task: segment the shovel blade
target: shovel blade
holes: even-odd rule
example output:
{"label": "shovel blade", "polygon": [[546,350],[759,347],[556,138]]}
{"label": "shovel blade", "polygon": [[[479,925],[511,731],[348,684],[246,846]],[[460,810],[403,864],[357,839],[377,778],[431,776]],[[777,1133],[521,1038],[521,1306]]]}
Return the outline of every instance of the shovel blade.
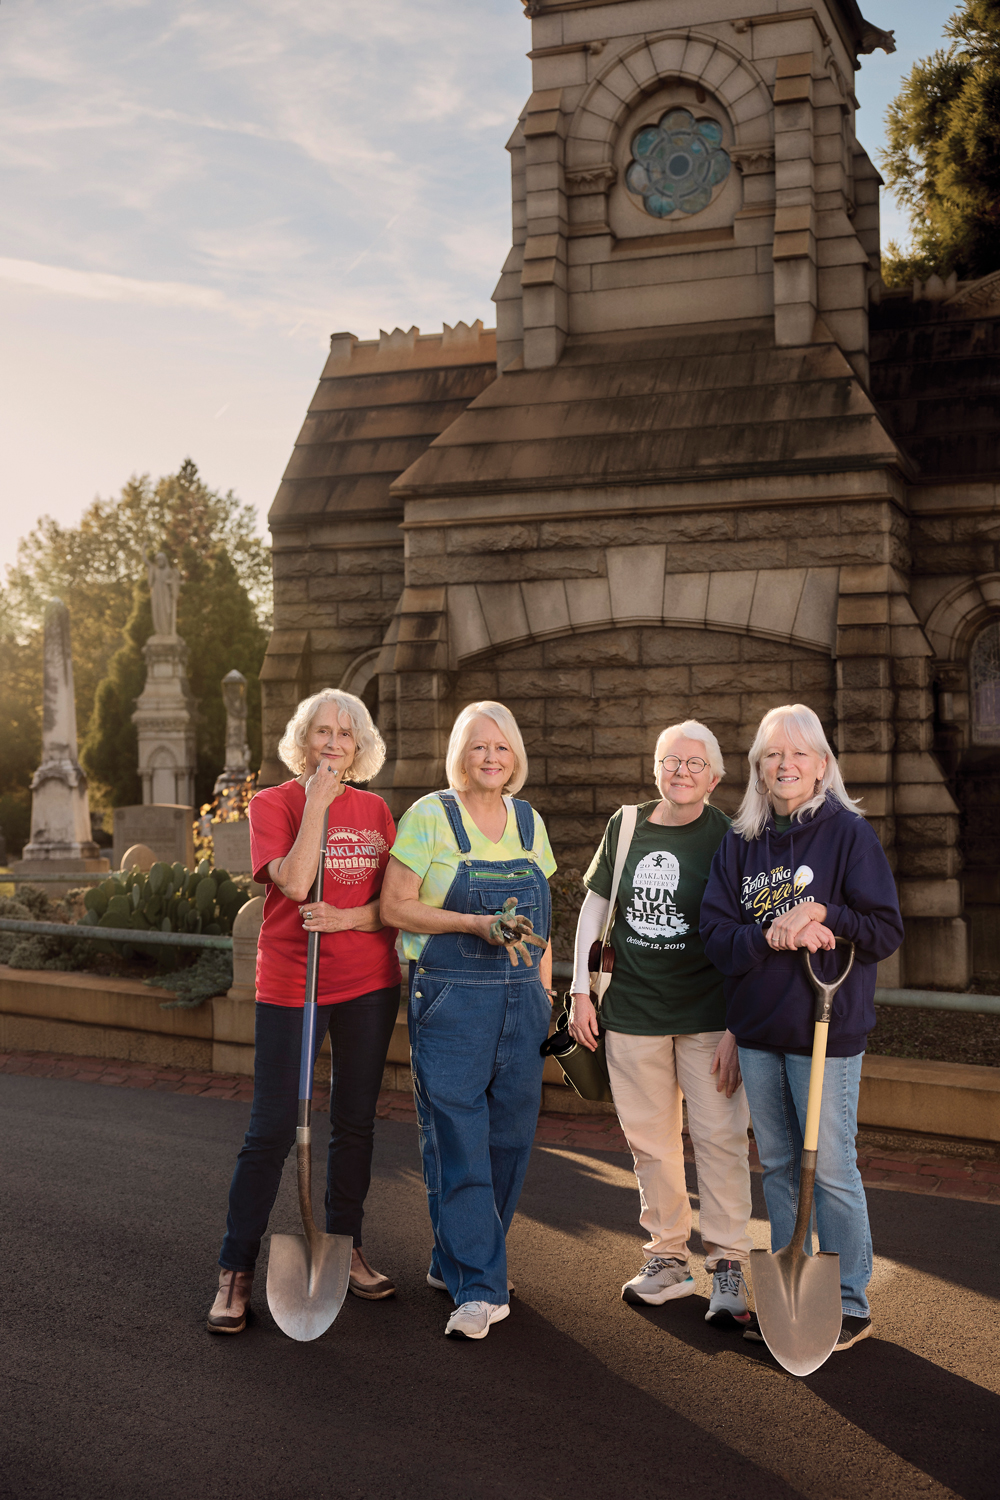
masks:
{"label": "shovel blade", "polygon": [[348,1292],[353,1241],[350,1236],[317,1234],[312,1247],[304,1234],[272,1234],[270,1245],[266,1289],[268,1305],[274,1320],[285,1334],[296,1341],[313,1341],[327,1331],[338,1315]]}
{"label": "shovel blade", "polygon": [[760,1250],[751,1251],[751,1269],[755,1309],[765,1343],[780,1365],[796,1376],[808,1376],[821,1366],[833,1351],[842,1326],[842,1299],[838,1253],[822,1253],[810,1256],[789,1246],[773,1254]]}

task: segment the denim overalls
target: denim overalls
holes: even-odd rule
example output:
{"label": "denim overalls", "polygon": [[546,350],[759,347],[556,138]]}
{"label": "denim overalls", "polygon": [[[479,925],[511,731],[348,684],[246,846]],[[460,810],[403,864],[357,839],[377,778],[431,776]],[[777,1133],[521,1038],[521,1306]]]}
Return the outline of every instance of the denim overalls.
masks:
{"label": "denim overalls", "polygon": [[[508,1302],[505,1238],[521,1191],[535,1131],[540,1100],[543,1062],[539,1050],[548,1030],[551,1006],[539,975],[540,948],[531,948],[535,966],[512,965],[505,949],[465,933],[431,934],[418,962],[410,964],[409,1031],[423,1170],[434,1237],[431,1273],[443,1279],[456,1305],[478,1300],[500,1305]],[[517,896],[517,914],[529,916],[538,935],[547,939],[551,922],[548,881],[533,859],[534,812],[528,803],[510,798],[525,856],[507,861],[474,860],[455,795],[442,792],[441,799],[463,858],[442,907],[448,911],[494,914],[509,896]]]}

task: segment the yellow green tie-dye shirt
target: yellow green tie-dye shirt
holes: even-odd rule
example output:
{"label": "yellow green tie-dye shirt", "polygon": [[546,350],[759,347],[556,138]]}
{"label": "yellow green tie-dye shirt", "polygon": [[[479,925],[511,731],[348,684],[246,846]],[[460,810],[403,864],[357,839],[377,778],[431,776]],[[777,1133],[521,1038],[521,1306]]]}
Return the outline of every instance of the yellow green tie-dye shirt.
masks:
{"label": "yellow green tie-dye shirt", "polygon": [[[391,854],[421,878],[418,900],[429,906],[442,909],[461,861],[466,858],[482,861],[509,861],[524,857],[511,797],[504,798],[508,814],[506,828],[500,841],[494,844],[481,832],[459,800],[455,798],[471,848],[466,856],[460,852],[446,812],[437,792],[420,798],[400,819]],[[543,821],[535,811],[532,857],[548,879],[557,868]],[[428,939],[428,934],[400,932],[400,946],[406,960],[418,960]]]}

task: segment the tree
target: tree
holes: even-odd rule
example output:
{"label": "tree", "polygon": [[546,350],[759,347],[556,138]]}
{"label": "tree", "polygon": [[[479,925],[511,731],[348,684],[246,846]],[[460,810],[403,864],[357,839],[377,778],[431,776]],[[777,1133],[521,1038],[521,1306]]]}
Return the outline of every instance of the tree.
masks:
{"label": "tree", "polygon": [[882,274],[887,286],[902,286],[915,276],[924,278],[933,272],[976,278],[1000,268],[1000,0],[967,0],[944,27],[952,46],[916,64],[886,114],[888,145],[879,157],[890,189],[909,213],[912,248],[906,252],[891,241],[883,258]]}
{"label": "tree", "polygon": [[[221,769],[219,678],[235,665],[249,677],[250,747],[259,743],[259,689],[256,678],[265,645],[271,598],[270,551],[256,532],[255,514],[230,491],[222,494],[205,486],[193,461],[187,458],[176,473],[153,482],[148,475],[131,477],[118,497],[93,500],[76,527],[65,527],[45,516],[19,544],[18,561],[0,592],[0,687],[8,733],[0,749],[0,817],[13,849],[26,837],[30,795],[27,789],[40,755],[42,624],[46,599],[59,596],[68,606],[71,620],[79,736],[92,768],[92,807],[119,804],[125,782],[135,788],[135,733],[130,717],[146,671],[140,649],[152,626],[141,614],[143,600],[148,614],[144,553],[165,550],[183,576],[178,628],[190,647],[192,690],[202,698],[199,786],[203,788],[213,756]],[[99,733],[95,715],[98,686],[107,681]],[[115,755],[108,740],[112,713],[117,713],[118,739]],[[123,771],[127,744],[132,743],[132,780]],[[220,654],[224,663],[212,682],[213,663]],[[200,616],[213,621],[211,630],[200,629]],[[98,762],[109,770],[109,780],[96,767]],[[136,662],[142,674],[135,687]],[[121,650],[127,657],[111,664]]]}
{"label": "tree", "polygon": [[38,764],[41,738],[42,662],[34,643],[19,638],[15,624],[4,607],[6,602],[0,593],[0,701],[3,705],[4,724],[0,742],[0,822],[9,855],[19,850],[28,841],[31,802],[30,781]]}

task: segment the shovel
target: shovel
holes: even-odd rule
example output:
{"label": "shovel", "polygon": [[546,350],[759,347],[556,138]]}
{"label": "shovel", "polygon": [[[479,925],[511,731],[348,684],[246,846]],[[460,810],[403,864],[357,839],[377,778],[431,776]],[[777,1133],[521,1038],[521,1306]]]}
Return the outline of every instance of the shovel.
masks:
{"label": "shovel", "polygon": [[817,996],[814,1038],[800,1174],[797,1214],[790,1244],[773,1254],[762,1250],[751,1250],[751,1269],[755,1308],[765,1343],[780,1365],[794,1375],[807,1376],[820,1367],[832,1352],[842,1328],[842,1302],[839,1256],[835,1251],[806,1255],[804,1245],[812,1213],[826,1047],[834,995],[849,973],[854,963],[854,944],[838,937],[836,941],[850,947],[850,957],[842,973],[830,984],[819,980],[813,971],[808,950],[801,950],[809,978]]}
{"label": "shovel", "polygon": [[[304,1234],[275,1234],[271,1236],[266,1288],[268,1305],[276,1323],[291,1339],[309,1342],[321,1336],[336,1319],[348,1292],[353,1243],[351,1236],[321,1233],[313,1218],[311,1191],[311,1120],[320,946],[320,932],[310,931],[308,938],[306,989],[303,1017],[296,1141],[298,1194]],[[319,903],[323,899],[327,815],[316,878],[310,900]]]}

